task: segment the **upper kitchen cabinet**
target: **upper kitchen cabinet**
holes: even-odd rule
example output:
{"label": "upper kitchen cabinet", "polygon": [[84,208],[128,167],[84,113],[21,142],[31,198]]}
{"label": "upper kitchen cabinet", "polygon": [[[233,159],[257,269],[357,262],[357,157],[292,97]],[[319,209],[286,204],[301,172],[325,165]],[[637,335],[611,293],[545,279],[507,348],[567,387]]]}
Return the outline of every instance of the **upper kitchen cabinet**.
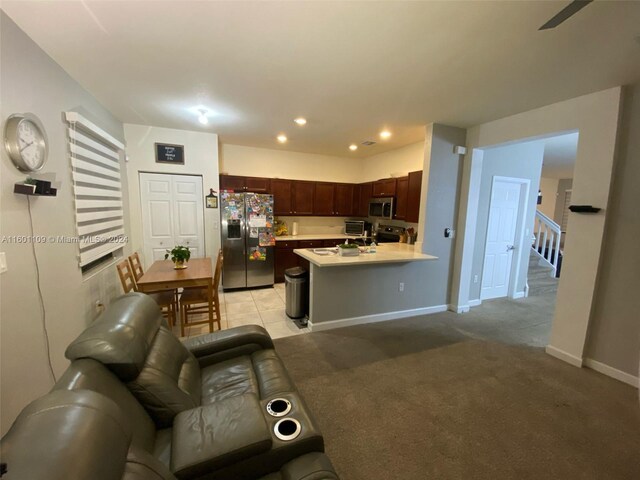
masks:
{"label": "upper kitchen cabinet", "polygon": [[245,187],[247,192],[262,193],[271,193],[270,183],[271,179],[267,178],[255,177],[245,177]]}
{"label": "upper kitchen cabinet", "polygon": [[408,181],[407,204],[405,219],[407,222],[418,223],[421,200],[422,171],[409,172]]}
{"label": "upper kitchen cabinet", "polygon": [[334,209],[335,207],[334,214],[338,216],[350,216],[354,214],[354,184],[335,184]]}
{"label": "upper kitchen cabinet", "polygon": [[408,204],[408,191],[409,177],[402,177],[397,179],[396,184],[396,207],[395,211],[394,218],[399,219],[406,219],[406,216]]}
{"label": "upper kitchen cabinet", "polygon": [[336,186],[334,183],[316,182],[315,186],[315,190],[313,214],[321,216],[330,216],[335,214],[334,202],[334,198],[336,190]]}
{"label": "upper kitchen cabinet", "polygon": [[293,215],[293,182],[289,180],[275,179],[271,179],[271,190],[274,197],[274,215]]}
{"label": "upper kitchen cabinet", "polygon": [[293,215],[314,215],[314,202],[315,182],[301,181],[293,181]]}
{"label": "upper kitchen cabinet", "polygon": [[383,179],[373,182],[373,192],[372,196],[379,197],[392,197],[396,195],[396,178],[391,178],[389,179]]}
{"label": "upper kitchen cabinet", "polygon": [[245,177],[240,176],[228,175],[220,175],[219,179],[220,181],[220,190],[230,190],[239,192],[243,192],[245,188]]}
{"label": "upper kitchen cabinet", "polygon": [[236,192],[268,193],[270,193],[270,178],[250,177],[227,175],[220,175],[220,190],[232,190]]}
{"label": "upper kitchen cabinet", "polygon": [[368,217],[369,207],[369,203],[371,198],[373,194],[373,183],[369,182],[358,185],[359,197],[357,203],[358,207],[357,208],[356,215],[362,217]]}

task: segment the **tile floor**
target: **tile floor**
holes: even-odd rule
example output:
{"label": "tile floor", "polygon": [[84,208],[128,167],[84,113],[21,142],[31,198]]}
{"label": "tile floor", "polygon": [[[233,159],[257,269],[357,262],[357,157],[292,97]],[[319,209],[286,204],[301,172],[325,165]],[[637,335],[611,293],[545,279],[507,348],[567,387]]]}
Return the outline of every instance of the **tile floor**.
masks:
{"label": "tile floor", "polygon": [[[301,334],[310,332],[309,328],[299,329],[293,321],[286,316],[284,300],[285,296],[284,283],[279,283],[273,287],[223,293],[219,294],[221,305],[221,324],[223,329],[244,325],[255,324],[265,327],[273,339]],[[188,337],[208,333],[208,324],[188,327],[185,332]],[[175,334],[180,334],[179,325],[174,327]],[[203,313],[202,320],[207,317]],[[198,316],[197,320],[202,319]]]}

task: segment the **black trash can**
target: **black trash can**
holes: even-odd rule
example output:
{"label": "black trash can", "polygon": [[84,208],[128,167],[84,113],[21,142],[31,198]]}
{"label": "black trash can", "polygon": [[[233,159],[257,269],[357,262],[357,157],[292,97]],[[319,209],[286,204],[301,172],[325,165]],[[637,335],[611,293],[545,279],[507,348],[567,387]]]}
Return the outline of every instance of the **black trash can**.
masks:
{"label": "black trash can", "polygon": [[285,270],[285,295],[286,313],[289,318],[296,319],[304,319],[307,311],[308,297],[308,272],[303,268],[299,267],[296,267]]}

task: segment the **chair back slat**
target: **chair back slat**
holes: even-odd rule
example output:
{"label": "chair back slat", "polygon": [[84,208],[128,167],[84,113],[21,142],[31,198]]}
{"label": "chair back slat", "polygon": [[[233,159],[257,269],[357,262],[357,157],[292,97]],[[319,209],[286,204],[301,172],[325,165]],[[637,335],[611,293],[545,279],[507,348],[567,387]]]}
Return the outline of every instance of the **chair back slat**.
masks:
{"label": "chair back slat", "polygon": [[134,278],[132,274],[131,268],[128,260],[124,260],[119,263],[116,266],[119,277],[123,287],[124,293],[128,293],[133,290],[137,292],[137,286]]}
{"label": "chair back slat", "polygon": [[136,282],[142,277],[144,273],[143,269],[138,252],[134,252],[133,254],[128,257],[128,258],[130,264],[133,277]]}
{"label": "chair back slat", "polygon": [[222,249],[220,249],[217,257],[215,270],[213,282],[213,292],[217,292],[219,287],[223,262],[223,258]]}

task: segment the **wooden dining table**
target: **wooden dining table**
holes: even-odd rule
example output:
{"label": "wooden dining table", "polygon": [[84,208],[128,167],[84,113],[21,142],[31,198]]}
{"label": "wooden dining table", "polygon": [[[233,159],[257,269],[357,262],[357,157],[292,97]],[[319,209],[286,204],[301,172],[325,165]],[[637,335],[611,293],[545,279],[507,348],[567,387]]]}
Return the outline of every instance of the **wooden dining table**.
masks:
{"label": "wooden dining table", "polygon": [[204,258],[192,258],[187,263],[187,268],[181,269],[175,269],[173,261],[167,260],[163,260],[155,261],[137,282],[138,291],[145,293],[155,292],[165,290],[175,290],[179,288],[192,287],[207,287],[209,308],[208,307],[210,331],[213,331],[212,327],[214,318],[213,299],[213,274],[211,258],[206,257]]}

